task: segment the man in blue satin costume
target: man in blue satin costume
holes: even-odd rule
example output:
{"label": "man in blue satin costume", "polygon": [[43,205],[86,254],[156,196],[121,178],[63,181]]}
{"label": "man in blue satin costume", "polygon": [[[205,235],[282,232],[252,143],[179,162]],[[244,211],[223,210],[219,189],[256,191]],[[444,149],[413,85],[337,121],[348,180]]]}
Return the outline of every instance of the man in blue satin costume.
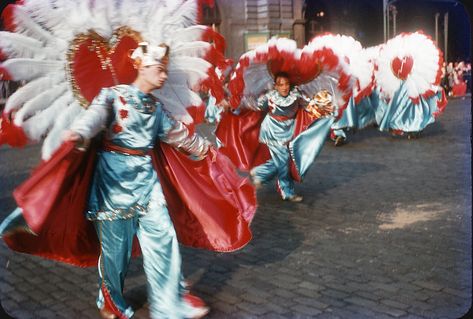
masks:
{"label": "man in blue satin costume", "polygon": [[197,318],[206,314],[209,310],[199,299],[186,292],[181,269],[181,258],[175,230],[167,210],[166,201],[149,153],[158,139],[199,158],[205,157],[210,145],[205,139],[195,134],[191,135],[185,125],[175,120],[164,110],[161,102],[151,94],[152,90],[161,88],[167,79],[168,47],[164,45],[157,46],[141,43],[131,56],[138,70],[138,76],[131,85],[120,85],[102,89],[84,114],[74,122],[70,130],[65,133],[64,140],[83,144],[104,130],[104,147],[99,153],[90,193],[86,217],[93,222],[100,241],[101,251],[98,268],[100,286],[97,305],[103,318],[131,318],[134,312],[123,297],[123,286],[131,256],[133,239],[136,233],[142,251],[144,268],[147,280],[149,306],[151,318]]}
{"label": "man in blue satin costume", "polygon": [[[291,177],[289,164],[290,160],[290,152],[288,146],[294,135],[295,123],[295,117],[299,108],[304,108],[309,105],[310,99],[306,97],[295,87],[291,86],[289,76],[285,73],[279,73],[275,75],[275,89],[260,97],[257,103],[257,108],[261,110],[267,110],[268,112],[261,125],[259,139],[260,142],[267,145],[270,152],[271,158],[261,165],[254,167],[250,172],[253,183],[258,187],[263,184],[277,177],[277,188],[283,200],[288,200],[294,202],[299,202],[303,200],[303,197],[295,193],[293,177]],[[333,112],[330,104],[330,108],[324,109],[325,112]]]}
{"label": "man in blue satin costume", "polygon": [[392,136],[401,136],[406,134],[408,139],[418,138],[422,131],[429,125],[435,122],[437,116],[442,112],[447,103],[443,90],[440,87],[435,94],[426,98],[420,95],[415,103],[409,96],[406,82],[404,80],[398,89],[389,101],[383,98],[379,100],[379,105],[375,112],[377,124],[380,131],[390,132]]}
{"label": "man in blue satin costume", "polygon": [[348,142],[349,138],[347,132],[351,130],[354,132],[365,128],[376,123],[375,113],[379,102],[379,94],[376,88],[372,90],[371,94],[362,98],[359,103],[355,103],[355,97],[351,97],[347,106],[343,113],[342,117],[332,125],[330,138],[334,143],[335,146],[340,146]]}

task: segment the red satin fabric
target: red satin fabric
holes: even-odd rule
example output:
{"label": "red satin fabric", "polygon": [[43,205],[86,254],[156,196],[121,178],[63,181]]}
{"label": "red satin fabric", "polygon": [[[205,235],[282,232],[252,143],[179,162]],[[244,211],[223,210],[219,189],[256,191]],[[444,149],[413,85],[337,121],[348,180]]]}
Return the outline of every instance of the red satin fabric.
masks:
{"label": "red satin fabric", "polygon": [[[306,129],[313,123],[316,118],[312,117],[309,113],[301,109],[300,108],[296,115],[294,132],[293,139]],[[293,161],[291,160],[289,164],[290,166],[290,172],[293,179],[297,182],[302,182],[302,178],[299,173]]]}
{"label": "red satin fabric", "polygon": [[86,220],[84,214],[87,197],[87,193],[92,176],[95,159],[95,149],[85,152],[77,151],[72,143],[65,143],[61,147],[49,161],[40,164],[29,179],[15,190],[14,195],[18,205],[23,209],[23,216],[30,227],[38,236],[23,232],[19,232],[3,237],[8,246],[14,250],[64,262],[82,267],[96,265],[100,249],[98,240],[92,223]]}
{"label": "red satin fabric", "polygon": [[0,119],[0,145],[7,144],[13,147],[22,147],[26,145],[28,141],[28,139],[25,134],[22,128],[17,126],[8,119],[8,116],[5,112]]}
{"label": "red satin fabric", "polygon": [[248,171],[252,168],[261,164],[270,159],[270,155],[269,150],[265,144],[259,143],[259,136],[261,124],[267,112],[257,112],[249,110],[242,110],[238,116],[230,112],[223,113],[215,133],[218,139],[225,145],[218,150],[229,157],[235,166],[244,171]]}
{"label": "red satin fabric", "polygon": [[[233,251],[241,248],[249,242],[252,236],[249,227],[256,210],[256,196],[254,188],[248,180],[237,175],[231,161],[223,155],[211,150],[212,154],[202,161],[194,161],[168,145],[161,143],[161,147],[156,149],[153,158],[154,163],[157,170],[179,241],[184,245],[218,251]],[[213,156],[217,158],[212,162]]]}
{"label": "red satin fabric", "polygon": [[[21,231],[3,237],[8,246],[13,250],[63,262],[82,267],[97,265],[100,247],[92,222],[84,219],[89,187],[93,175],[96,150],[92,148],[86,152],[77,151],[71,143],[64,143],[49,161],[41,163],[28,180],[15,190],[14,195],[27,223],[37,236]],[[236,174],[230,161],[221,154],[214,154],[217,160],[212,162],[212,155],[204,160],[196,163],[163,143],[161,151],[158,147],[153,154],[153,161],[160,176],[163,188],[172,218],[179,238],[185,245],[219,251],[230,251],[238,249],[247,244],[251,238],[250,223],[256,210],[256,198],[254,189],[249,182]],[[135,237],[133,256],[140,253],[138,242]]]}
{"label": "red satin fabric", "polygon": [[[219,151],[224,154],[242,171],[248,171],[270,159],[270,155],[268,147],[264,144],[259,143],[259,136],[261,124],[267,112],[257,112],[249,110],[243,110],[239,115],[235,115],[231,112],[227,112],[223,114],[216,131],[216,135],[223,144]],[[310,126],[315,119],[307,112],[301,109],[296,114],[293,139]],[[294,180],[300,182],[301,178],[293,162],[289,162],[291,174]]]}

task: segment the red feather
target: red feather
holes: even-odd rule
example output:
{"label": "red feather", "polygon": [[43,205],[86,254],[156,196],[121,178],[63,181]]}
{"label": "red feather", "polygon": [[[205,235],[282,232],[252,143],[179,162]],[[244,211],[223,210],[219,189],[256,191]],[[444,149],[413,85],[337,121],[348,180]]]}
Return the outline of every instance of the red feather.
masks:
{"label": "red feather", "polygon": [[0,121],[0,145],[7,144],[13,147],[22,147],[26,145],[28,141],[28,139],[22,128],[15,125],[9,120],[7,115],[4,112]]}

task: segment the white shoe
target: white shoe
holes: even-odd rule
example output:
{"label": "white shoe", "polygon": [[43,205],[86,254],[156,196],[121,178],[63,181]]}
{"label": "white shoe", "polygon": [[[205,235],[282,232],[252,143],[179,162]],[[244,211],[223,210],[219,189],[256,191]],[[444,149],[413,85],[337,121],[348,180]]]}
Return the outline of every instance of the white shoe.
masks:
{"label": "white shoe", "polygon": [[303,196],[297,195],[292,195],[292,196],[282,199],[286,201],[297,202],[302,202],[303,200]]}

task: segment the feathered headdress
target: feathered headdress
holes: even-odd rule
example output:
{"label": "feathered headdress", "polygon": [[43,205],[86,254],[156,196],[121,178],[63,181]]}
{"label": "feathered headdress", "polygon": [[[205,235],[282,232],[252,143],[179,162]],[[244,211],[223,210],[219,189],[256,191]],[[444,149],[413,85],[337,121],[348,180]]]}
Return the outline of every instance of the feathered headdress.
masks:
{"label": "feathered headdress", "polygon": [[159,64],[167,64],[168,62],[169,47],[167,45],[163,44],[156,46],[151,45],[147,42],[140,42],[137,48],[133,50],[133,51],[130,57],[133,61],[135,67],[144,66],[149,66]]}
{"label": "feathered headdress", "polygon": [[232,96],[230,101],[232,106],[236,107],[240,104],[243,97],[256,97],[272,87],[275,74],[282,72],[287,74],[292,85],[297,85],[309,97],[324,89],[332,93],[334,101],[334,106],[343,109],[346,105],[351,94],[353,84],[348,66],[343,57],[327,47],[316,47],[310,44],[301,49],[297,49],[296,41],[284,38],[272,38],[265,44],[242,55],[232,75],[228,86]]}
{"label": "feathered headdress", "polygon": [[420,96],[426,98],[437,93],[438,87],[441,77],[441,67],[443,63],[443,57],[442,53],[435,45],[431,38],[419,31],[412,33],[403,33],[388,41],[380,50],[377,62],[377,69],[375,72],[375,76],[377,84],[380,88],[381,92],[386,99],[391,99],[403,82],[405,82],[408,95],[414,103],[418,103]]}
{"label": "feathered headdress", "polygon": [[137,75],[131,59],[127,58],[130,51],[143,41],[155,46],[164,43],[170,47],[168,80],[162,88],[153,92],[175,117],[187,123],[193,122],[185,108],[192,106],[202,106],[203,102],[197,92],[205,86],[218,101],[223,98],[222,84],[215,73],[215,67],[225,68],[227,62],[222,54],[225,47],[224,38],[209,27],[196,25],[199,12],[199,0],[165,0],[124,0],[120,1],[108,0],[95,1],[91,0],[24,0],[6,8],[2,14],[7,31],[0,32],[0,56],[7,57],[0,65],[0,75],[3,80],[23,81],[27,83],[16,91],[7,101],[0,129],[0,144],[5,143],[19,147],[30,141],[39,141],[44,138],[42,153],[43,159],[47,159],[60,144],[62,132],[69,128],[74,119],[83,112],[102,87],[132,82]]}
{"label": "feathered headdress", "polygon": [[329,48],[339,56],[342,56],[346,63],[350,74],[355,82],[353,86],[353,96],[355,99],[355,103],[359,103],[360,100],[371,93],[373,86],[374,79],[373,74],[373,68],[366,55],[364,55],[363,49],[360,43],[352,37],[339,34],[335,35],[329,33],[319,36],[317,36],[310,41],[308,45],[318,49],[325,48]]}

